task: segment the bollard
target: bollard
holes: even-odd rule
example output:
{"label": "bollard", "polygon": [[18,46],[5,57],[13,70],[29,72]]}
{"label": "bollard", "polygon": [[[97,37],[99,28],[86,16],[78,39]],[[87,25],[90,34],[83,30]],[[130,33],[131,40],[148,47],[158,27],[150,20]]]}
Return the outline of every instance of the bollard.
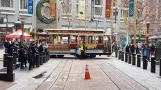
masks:
{"label": "bollard", "polygon": [[17,62],[17,53],[15,52],[13,52],[13,64],[16,64]]}
{"label": "bollard", "polygon": [[48,51],[47,55],[48,57],[48,61],[50,59],[50,55]]}
{"label": "bollard", "polygon": [[118,53],[118,60],[120,60],[120,50]]}
{"label": "bollard", "polygon": [[129,59],[128,63],[131,64],[131,53],[129,53]]}
{"label": "bollard", "polygon": [[4,58],[3,61],[3,67],[6,67],[7,65],[7,60],[8,54],[6,52],[3,57]]}
{"label": "bollard", "polygon": [[40,65],[43,65],[43,59],[41,53],[40,56]]}
{"label": "bollard", "polygon": [[38,54],[36,54],[36,67],[39,67],[40,65],[40,55]]}
{"label": "bollard", "polygon": [[128,58],[128,53],[126,51],[125,56],[125,62],[127,62]]}
{"label": "bollard", "polygon": [[7,74],[13,74],[13,56],[8,56],[7,59]]}
{"label": "bollard", "polygon": [[141,65],[141,60],[140,59],[141,55],[139,53],[137,56],[137,67],[140,67]]}
{"label": "bollard", "polygon": [[161,58],[160,60],[160,77],[161,75]]}
{"label": "bollard", "polygon": [[119,51],[119,60],[121,60],[122,56],[122,54],[121,56],[122,51]]}
{"label": "bollard", "polygon": [[121,56],[122,54],[121,58],[122,56],[121,61],[124,61],[124,52],[122,50]]}
{"label": "bollard", "polygon": [[5,48],[5,53],[7,53],[7,48]]}
{"label": "bollard", "polygon": [[133,57],[132,61],[132,65],[135,65],[136,61],[136,55],[134,54],[131,56]]}
{"label": "bollard", "polygon": [[46,63],[48,60],[48,55],[46,51]]}
{"label": "bollard", "polygon": [[151,58],[151,72],[154,73],[155,73],[156,68],[155,57],[153,55]]}
{"label": "bollard", "polygon": [[46,53],[44,53],[44,58],[45,64],[47,62],[46,55]]}
{"label": "bollard", "polygon": [[43,63],[47,63],[45,61],[45,54],[43,53],[42,57],[43,55]]}
{"label": "bollard", "polygon": [[143,69],[147,69],[147,59],[146,61],[147,56],[143,56]]}

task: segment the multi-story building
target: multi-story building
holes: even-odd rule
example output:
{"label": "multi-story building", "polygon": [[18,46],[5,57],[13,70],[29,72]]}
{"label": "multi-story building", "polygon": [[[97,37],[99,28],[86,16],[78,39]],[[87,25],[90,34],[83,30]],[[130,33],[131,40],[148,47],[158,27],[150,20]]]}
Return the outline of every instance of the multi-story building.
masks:
{"label": "multi-story building", "polygon": [[14,23],[19,20],[18,19],[18,18],[21,19],[23,19],[25,22],[25,26],[24,24],[25,31],[29,32],[29,31],[32,27],[32,15],[27,14],[27,1],[29,0],[0,0],[0,43],[3,43],[4,39],[4,35],[11,33],[15,31],[14,27]]}
{"label": "multi-story building", "polygon": [[[87,0],[85,5],[86,9],[84,13],[86,14],[84,19],[78,19],[80,11],[79,13],[79,11],[80,7],[79,7],[81,3],[79,1],[81,0],[57,0],[57,5],[59,22],[59,28],[74,28],[72,29],[78,28],[95,29],[104,29],[108,31],[110,31],[111,25],[111,18],[105,18],[105,12],[106,0]],[[122,27],[124,25],[123,20],[124,22],[124,17],[127,17],[128,13],[128,0],[113,0],[113,11],[115,11],[116,6],[118,9],[117,8],[118,13],[117,24],[121,24],[118,26]],[[41,21],[37,18],[37,27],[40,28],[53,28],[53,24],[55,24],[56,23],[49,24],[51,25],[47,24],[42,25]],[[115,26],[118,27],[114,23],[113,25],[113,29]],[[37,0],[37,4],[42,4],[38,2],[40,1],[38,0]],[[127,4],[121,6],[121,2],[122,3]],[[114,18],[116,17],[113,17],[113,24],[115,19]],[[45,9],[46,11],[45,11],[47,15],[47,13],[47,9]],[[45,0],[48,1],[52,1],[50,0]],[[122,28],[120,29],[124,29],[126,28]]]}

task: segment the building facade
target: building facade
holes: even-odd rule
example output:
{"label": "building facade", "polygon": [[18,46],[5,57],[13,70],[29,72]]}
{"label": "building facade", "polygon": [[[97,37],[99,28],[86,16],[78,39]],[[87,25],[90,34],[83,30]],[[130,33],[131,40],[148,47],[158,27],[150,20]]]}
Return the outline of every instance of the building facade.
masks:
{"label": "building facade", "polygon": [[[55,0],[57,4],[58,14],[59,21],[58,24],[59,28],[70,28],[77,29],[75,28],[98,29],[104,29],[110,31],[111,26],[111,22],[112,22],[111,18],[105,18],[105,14],[106,0],[88,0],[84,3],[85,8],[85,12],[82,13],[85,14],[86,14],[84,19],[78,19],[80,11],[79,13],[79,11],[81,3],[79,2],[82,0]],[[113,25],[113,28],[117,27],[117,30],[120,25],[121,28],[123,24],[124,26],[124,18],[127,17],[128,13],[128,8],[127,6],[128,0],[113,0],[113,10],[114,12],[116,7],[118,12],[117,20],[117,24],[119,24],[119,26],[114,24]],[[40,21],[38,17],[37,20],[37,28],[53,28],[53,24],[57,24],[56,23],[52,23],[52,25],[46,24],[42,25],[41,20]],[[37,7],[39,3],[40,4],[41,1],[39,0],[37,0]],[[113,19],[113,24],[115,22],[114,16]],[[51,0],[43,0],[46,1],[53,1]],[[45,9],[46,11],[45,11],[47,15],[47,10],[48,9]],[[124,5],[122,4],[123,5],[120,4],[124,2]],[[123,27],[122,29],[124,29]]]}
{"label": "building facade", "polygon": [[18,18],[22,20],[24,20],[25,24],[24,27],[26,32],[30,32],[30,31],[32,28],[32,15],[27,14],[27,1],[29,0],[0,0],[0,43],[3,43],[4,39],[4,35],[11,33],[15,31],[14,24],[17,20],[18,22]]}

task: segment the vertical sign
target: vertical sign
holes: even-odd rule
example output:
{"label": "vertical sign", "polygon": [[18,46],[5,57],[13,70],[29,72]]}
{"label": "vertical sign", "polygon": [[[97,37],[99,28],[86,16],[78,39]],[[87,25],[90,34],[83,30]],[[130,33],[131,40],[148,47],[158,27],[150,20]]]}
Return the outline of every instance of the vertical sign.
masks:
{"label": "vertical sign", "polygon": [[28,14],[33,14],[33,8],[34,10],[33,4],[33,0],[28,0]]}
{"label": "vertical sign", "polygon": [[56,15],[56,5],[55,0],[50,0],[50,16],[55,17]]}
{"label": "vertical sign", "polygon": [[134,17],[134,0],[129,0],[129,17]]}
{"label": "vertical sign", "polygon": [[86,11],[85,13],[86,9],[85,11],[86,8],[85,3],[86,5],[85,0],[79,0],[78,13],[78,19],[85,19],[85,17]]}
{"label": "vertical sign", "polygon": [[105,12],[105,16],[106,18],[110,18],[111,16],[111,0],[106,0],[106,5]]}

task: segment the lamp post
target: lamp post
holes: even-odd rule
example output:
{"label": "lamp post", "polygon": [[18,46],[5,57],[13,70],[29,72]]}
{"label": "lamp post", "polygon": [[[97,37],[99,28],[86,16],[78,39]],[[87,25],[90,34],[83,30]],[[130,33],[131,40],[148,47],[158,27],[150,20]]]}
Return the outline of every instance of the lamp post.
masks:
{"label": "lamp post", "polygon": [[116,40],[118,39],[117,36],[117,27],[116,26],[117,22],[118,10],[116,7],[114,12],[115,20],[115,28]]}
{"label": "lamp post", "polygon": [[8,15],[6,15],[4,21],[5,23],[6,21],[6,34],[7,36],[8,28]]}
{"label": "lamp post", "polygon": [[146,40],[147,46],[147,54],[146,52],[147,56],[147,60],[148,59],[148,55],[149,43],[149,34],[150,26],[150,22],[148,22],[150,21],[146,22],[147,30]]}
{"label": "lamp post", "polygon": [[146,24],[147,28],[147,32],[146,39],[147,46],[149,46],[149,34],[150,26],[150,22],[147,22]]}
{"label": "lamp post", "polygon": [[24,28],[24,21],[20,21],[20,19],[17,19],[19,20],[15,22],[14,25],[14,26],[17,32],[17,29],[22,29],[21,42],[21,46],[23,44],[23,40],[24,30],[23,32]]}

